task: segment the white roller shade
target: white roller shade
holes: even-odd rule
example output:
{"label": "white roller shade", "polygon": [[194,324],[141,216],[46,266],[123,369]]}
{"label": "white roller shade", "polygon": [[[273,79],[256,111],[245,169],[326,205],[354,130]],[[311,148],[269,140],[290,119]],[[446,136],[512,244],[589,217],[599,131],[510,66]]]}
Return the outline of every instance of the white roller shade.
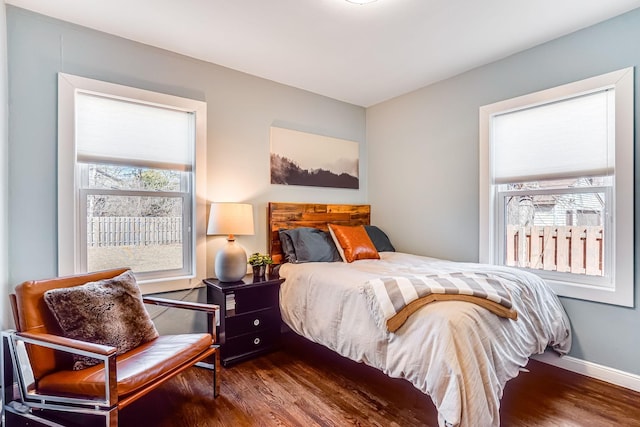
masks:
{"label": "white roller shade", "polygon": [[609,89],[573,98],[494,116],[491,121],[493,164],[493,179],[495,183],[519,182],[606,175],[614,173],[614,89]]}
{"label": "white roller shade", "polygon": [[98,96],[78,91],[75,96],[76,108],[76,141],[77,157],[79,162],[88,162],[124,164],[146,167],[181,170],[190,170],[192,166],[195,134],[193,113],[159,107],[112,98]]}

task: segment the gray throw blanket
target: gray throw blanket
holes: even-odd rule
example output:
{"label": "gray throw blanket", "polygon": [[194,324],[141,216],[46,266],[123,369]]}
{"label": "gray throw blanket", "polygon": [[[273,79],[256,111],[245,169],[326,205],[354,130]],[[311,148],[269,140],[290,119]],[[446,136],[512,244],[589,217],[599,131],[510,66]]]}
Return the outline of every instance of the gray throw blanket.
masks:
{"label": "gray throw blanket", "polygon": [[379,278],[366,281],[364,289],[374,318],[379,326],[393,333],[404,324],[408,316],[424,305],[434,301],[447,301],[454,300],[471,302],[479,305],[502,317],[517,320],[517,311],[513,311],[509,291],[502,278],[485,273],[452,273],[454,274],[400,276]]}

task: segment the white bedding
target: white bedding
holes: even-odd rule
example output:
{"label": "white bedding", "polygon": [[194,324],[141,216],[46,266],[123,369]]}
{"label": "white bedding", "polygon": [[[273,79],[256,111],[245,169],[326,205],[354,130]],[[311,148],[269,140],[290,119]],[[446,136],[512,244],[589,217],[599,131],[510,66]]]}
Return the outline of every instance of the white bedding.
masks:
{"label": "white bedding", "polygon": [[[283,264],[279,275],[286,279],[281,288],[280,303],[283,320],[296,332],[349,358],[375,367],[392,377],[406,378],[416,387],[430,396],[438,412],[440,425],[467,426],[499,426],[499,403],[506,381],[518,375],[519,368],[527,364],[529,355],[543,352],[549,344],[561,355],[569,351],[571,340],[569,321],[558,299],[545,282],[535,275],[509,268],[467,263],[457,263],[395,252],[380,252],[381,260],[360,260],[349,264],[340,262],[326,263]],[[382,275],[421,274],[444,274],[458,271],[490,272],[508,280],[513,307],[518,313],[518,321],[502,318],[475,304],[455,301],[434,302],[420,309],[394,334],[377,327],[368,308],[363,288],[365,281]]]}

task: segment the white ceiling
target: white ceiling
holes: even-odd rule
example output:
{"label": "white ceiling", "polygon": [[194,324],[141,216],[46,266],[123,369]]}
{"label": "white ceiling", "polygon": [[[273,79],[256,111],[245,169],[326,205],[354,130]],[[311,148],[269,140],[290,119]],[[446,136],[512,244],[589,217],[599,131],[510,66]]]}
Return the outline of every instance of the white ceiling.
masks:
{"label": "white ceiling", "polygon": [[4,0],[9,4],[151,45],[159,47],[340,100],[366,107],[471,69],[639,7],[640,0],[381,0],[367,5],[358,5],[339,0]]}

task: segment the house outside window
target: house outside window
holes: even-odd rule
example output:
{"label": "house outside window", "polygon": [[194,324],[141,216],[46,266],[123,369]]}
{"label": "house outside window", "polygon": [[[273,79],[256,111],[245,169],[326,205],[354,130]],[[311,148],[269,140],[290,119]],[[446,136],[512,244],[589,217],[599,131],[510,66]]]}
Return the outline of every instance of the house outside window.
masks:
{"label": "house outside window", "polygon": [[197,195],[204,193],[206,174],[204,170],[206,137],[206,106],[204,102],[107,83],[61,73],[59,77],[59,274],[63,275],[121,267],[130,267],[147,292],[191,287],[205,277],[205,205]]}
{"label": "house outside window", "polygon": [[559,295],[628,306],[633,304],[633,69],[629,68],[528,95],[480,107],[480,192],[481,196],[480,261],[489,263],[527,269],[545,278]]}

